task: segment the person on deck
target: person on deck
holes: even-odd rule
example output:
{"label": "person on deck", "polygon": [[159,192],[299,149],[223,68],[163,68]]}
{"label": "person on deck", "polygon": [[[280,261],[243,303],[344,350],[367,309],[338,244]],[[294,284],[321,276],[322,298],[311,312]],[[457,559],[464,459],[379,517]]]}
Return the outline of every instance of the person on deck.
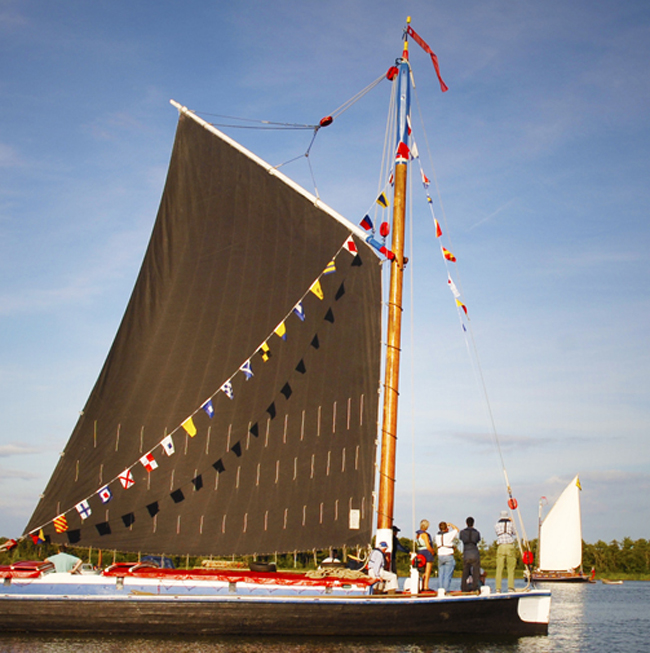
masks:
{"label": "person on deck", "polygon": [[59,552],[46,558],[45,560],[53,564],[57,573],[63,573],[76,571],[80,567],[82,560],[78,557],[65,552],[65,546],[59,546]]}
{"label": "person on deck", "polygon": [[319,566],[319,570],[320,569],[324,568],[321,566],[326,565],[333,566],[341,563],[340,559],[339,559],[337,550],[333,549],[327,557],[322,560]]}
{"label": "person on deck", "polygon": [[416,533],[416,542],[417,554],[422,556],[425,560],[425,568],[423,582],[423,591],[429,591],[429,582],[435,557],[435,551],[431,537],[428,532],[429,524],[429,520],[422,520],[420,524],[420,529]]}
{"label": "person on deck", "polygon": [[435,536],[438,558],[439,588],[444,590],[445,592],[449,591],[455,566],[454,551],[454,541],[458,535],[459,530],[455,525],[443,521],[439,523],[439,531]]}
{"label": "person on deck", "polygon": [[[480,573],[478,587],[479,589],[485,585],[486,581],[487,575],[485,571],[481,566],[480,571]],[[473,582],[473,577],[470,575],[467,580],[468,585],[471,585],[474,581]]]}
{"label": "person on deck", "polygon": [[[467,527],[459,532],[459,539],[463,544],[463,566],[461,584],[461,591],[466,592],[471,591],[475,591],[479,588],[480,570],[480,554],[478,546],[481,540],[480,532],[474,528],[474,518],[469,516],[466,520]],[[469,580],[471,578],[471,585]]]}
{"label": "person on deck", "polygon": [[377,547],[373,549],[368,561],[368,572],[370,577],[384,582],[384,589],[389,593],[394,593],[398,588],[398,582],[396,574],[386,569],[386,553],[388,549],[388,543],[381,541]]}
{"label": "person on deck", "polygon": [[507,511],[501,511],[500,517],[495,526],[495,532],[497,536],[496,577],[496,593],[502,592],[501,591],[504,562],[507,568],[507,576],[508,592],[515,592],[514,581],[514,574],[517,560],[515,546],[515,532],[514,525]]}
{"label": "person on deck", "polygon": [[399,540],[398,534],[401,529],[396,526],[392,526],[393,535],[392,550],[392,554],[390,560],[390,571],[397,574],[397,550],[405,553],[410,554],[409,549],[403,546]]}

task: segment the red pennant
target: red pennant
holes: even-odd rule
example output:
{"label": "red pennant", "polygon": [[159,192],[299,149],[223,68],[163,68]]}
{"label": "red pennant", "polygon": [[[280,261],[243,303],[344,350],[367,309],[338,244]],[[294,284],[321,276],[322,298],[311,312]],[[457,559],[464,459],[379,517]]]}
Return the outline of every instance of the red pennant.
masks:
{"label": "red pennant", "polygon": [[397,149],[397,157],[396,155],[397,160],[408,160],[410,156],[410,151],[408,145],[401,140]]}
{"label": "red pennant", "polygon": [[443,247],[442,248],[442,252],[445,259],[452,262],[456,262],[456,258],[450,251]]}
{"label": "red pennant", "polygon": [[426,42],[414,31],[410,25],[409,25],[406,32],[412,37],[421,48],[431,56],[432,62],[438,78],[442,92],[445,92],[449,89],[442,79],[440,71],[437,57]]}

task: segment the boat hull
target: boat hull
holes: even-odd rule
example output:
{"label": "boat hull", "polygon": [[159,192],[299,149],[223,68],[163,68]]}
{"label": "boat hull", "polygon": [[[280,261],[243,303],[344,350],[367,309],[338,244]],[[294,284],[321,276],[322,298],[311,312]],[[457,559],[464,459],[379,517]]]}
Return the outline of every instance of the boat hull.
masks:
{"label": "boat hull", "polygon": [[400,595],[355,597],[273,596],[199,596],[176,595],[158,596],[0,596],[0,631],[121,633],[131,634],[256,635],[340,636],[422,636],[442,634],[469,634],[523,636],[547,634],[551,592],[533,591],[506,595],[441,597]]}
{"label": "boat hull", "polygon": [[534,572],[531,579],[535,582],[553,582],[576,583],[593,582],[590,576],[585,574],[566,572]]}

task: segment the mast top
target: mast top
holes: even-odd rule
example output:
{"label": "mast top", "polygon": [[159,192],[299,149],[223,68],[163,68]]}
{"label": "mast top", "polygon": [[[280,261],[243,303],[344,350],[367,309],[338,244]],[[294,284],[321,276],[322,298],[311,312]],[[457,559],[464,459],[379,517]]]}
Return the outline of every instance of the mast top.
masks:
{"label": "mast top", "polygon": [[411,17],[407,15],[407,21],[406,19],[407,27],[404,32],[404,44],[402,58],[404,61],[408,61],[408,31],[411,21]]}

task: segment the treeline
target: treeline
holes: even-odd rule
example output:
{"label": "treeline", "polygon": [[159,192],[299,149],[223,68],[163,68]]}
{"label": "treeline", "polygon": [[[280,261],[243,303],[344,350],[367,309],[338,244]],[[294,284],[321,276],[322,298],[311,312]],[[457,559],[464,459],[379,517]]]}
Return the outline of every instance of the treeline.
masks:
{"label": "treeline", "polygon": [[626,537],[620,542],[614,540],[608,544],[601,540],[593,544],[583,543],[583,568],[588,569],[595,567],[598,572],[634,574],[650,574],[650,541],[644,539],[634,540]]}
{"label": "treeline", "polygon": [[[587,573],[593,566],[598,573],[613,574],[650,574],[650,541],[645,539],[633,540],[627,537],[619,541],[615,540],[608,543],[601,540],[592,544],[583,541],[582,549],[583,555],[583,569]],[[497,546],[496,541],[489,545],[482,541],[480,546],[481,554],[481,565],[486,569],[494,569],[496,565],[496,554]],[[532,552],[537,562],[537,539],[530,542]],[[519,567],[523,569],[523,565],[519,559]],[[458,561],[462,560],[459,553]]]}
{"label": "treeline", "polygon": [[[593,566],[599,574],[620,574],[642,576],[650,576],[650,541],[643,539],[636,540],[626,537],[620,541],[614,540],[609,543],[600,540],[594,544],[583,542],[583,568],[587,573]],[[58,551],[58,547],[48,543],[36,546],[30,540],[24,540],[9,551],[0,551],[0,565],[10,564],[19,560],[44,559]],[[277,562],[279,568],[288,569],[304,569],[315,568],[321,560],[330,554],[329,550],[266,556],[265,560]],[[114,561],[132,561],[138,559],[138,554],[124,554],[117,552],[92,550],[68,546],[67,551],[89,562],[106,567]],[[483,539],[479,546],[481,554],[481,566],[489,572],[495,570],[497,545],[495,541],[488,545]],[[181,556],[169,556],[177,568],[200,566],[205,557]],[[398,571],[399,575],[408,575],[410,560],[409,553],[397,552]],[[456,572],[462,568],[462,552],[456,551]],[[412,551],[412,541],[407,538],[400,538],[401,545]],[[535,558],[537,554],[537,540],[530,542]],[[253,557],[230,558],[230,559],[246,562]],[[523,570],[523,564],[519,558],[518,567]],[[342,556],[345,552],[338,550],[337,555]],[[0,538],[1,545],[8,538]]]}
{"label": "treeline", "polygon": [[[619,574],[634,576],[650,576],[650,540],[643,539],[633,540],[628,536],[619,541],[615,540],[608,543],[601,540],[592,544],[583,541],[582,549],[583,555],[583,570],[588,573],[593,566],[598,574],[613,575]],[[496,540],[488,545],[483,539],[479,546],[481,554],[481,566],[488,571],[495,571],[497,545]],[[408,555],[399,553],[398,560],[401,568],[408,567]],[[462,555],[461,551],[455,551],[456,571],[460,570],[462,563]],[[537,539],[530,542],[531,549],[537,562]],[[406,538],[401,538],[401,542],[410,549],[411,541]],[[518,563],[518,568],[523,570],[523,564],[519,556]]]}

